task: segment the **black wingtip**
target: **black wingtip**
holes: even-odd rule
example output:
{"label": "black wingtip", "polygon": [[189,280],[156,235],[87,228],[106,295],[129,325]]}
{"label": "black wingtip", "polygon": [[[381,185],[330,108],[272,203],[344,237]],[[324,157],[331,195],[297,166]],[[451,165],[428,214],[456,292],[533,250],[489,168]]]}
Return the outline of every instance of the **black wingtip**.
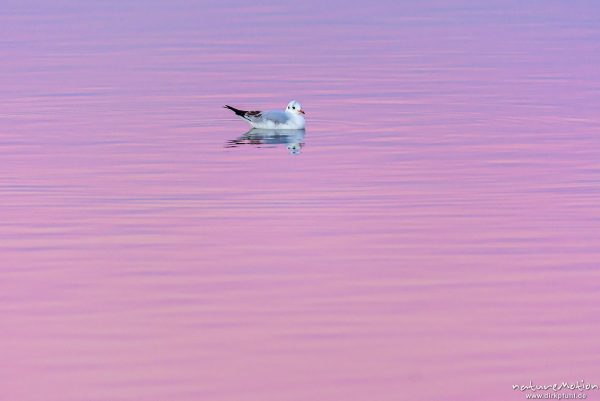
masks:
{"label": "black wingtip", "polygon": [[235,113],[236,115],[243,116],[246,112],[246,111],[238,109],[228,105],[224,105],[223,107],[229,109]]}

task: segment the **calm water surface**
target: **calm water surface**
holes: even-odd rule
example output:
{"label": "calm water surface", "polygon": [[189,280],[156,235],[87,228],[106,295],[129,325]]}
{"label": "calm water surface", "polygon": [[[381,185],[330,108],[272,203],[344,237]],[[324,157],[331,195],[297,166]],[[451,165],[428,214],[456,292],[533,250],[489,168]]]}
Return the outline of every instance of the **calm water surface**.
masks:
{"label": "calm water surface", "polygon": [[[0,200],[0,399],[21,401],[180,400],[240,401],[369,400],[524,400],[511,385],[584,380],[600,384],[600,128],[600,7],[593,1],[383,2],[362,5],[343,2],[250,3],[241,1],[53,2],[7,0],[0,11]],[[283,108],[291,98],[302,102],[308,116],[307,132],[296,135],[245,134],[249,128],[220,106],[226,103],[243,108]]]}

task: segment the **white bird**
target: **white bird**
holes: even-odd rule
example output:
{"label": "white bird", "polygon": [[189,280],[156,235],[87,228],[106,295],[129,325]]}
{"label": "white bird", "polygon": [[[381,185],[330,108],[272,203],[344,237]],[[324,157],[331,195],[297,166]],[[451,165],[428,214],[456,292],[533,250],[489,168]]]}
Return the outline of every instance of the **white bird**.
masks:
{"label": "white bird", "polygon": [[304,117],[305,113],[298,101],[291,100],[284,111],[277,110],[261,111],[247,111],[238,109],[228,105],[223,107],[230,109],[239,117],[249,122],[253,128],[268,129],[305,129],[305,121]]}

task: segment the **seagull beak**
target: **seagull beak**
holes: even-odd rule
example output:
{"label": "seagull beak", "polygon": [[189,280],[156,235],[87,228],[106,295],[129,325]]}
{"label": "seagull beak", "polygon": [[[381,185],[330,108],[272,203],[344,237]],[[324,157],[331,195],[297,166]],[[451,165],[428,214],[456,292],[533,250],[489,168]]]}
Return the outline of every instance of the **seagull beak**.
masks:
{"label": "seagull beak", "polygon": [[306,112],[302,109],[299,109],[298,112],[304,115],[305,113]]}

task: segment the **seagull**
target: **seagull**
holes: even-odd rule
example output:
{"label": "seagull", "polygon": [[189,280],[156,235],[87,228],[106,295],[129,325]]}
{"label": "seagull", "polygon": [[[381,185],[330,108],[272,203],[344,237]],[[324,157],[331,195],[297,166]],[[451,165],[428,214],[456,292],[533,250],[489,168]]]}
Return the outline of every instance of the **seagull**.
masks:
{"label": "seagull", "polygon": [[288,104],[285,111],[276,110],[262,111],[247,111],[238,109],[228,105],[223,107],[230,109],[239,117],[247,121],[253,128],[268,129],[305,129],[305,121],[304,117],[305,113],[300,103],[292,99]]}

